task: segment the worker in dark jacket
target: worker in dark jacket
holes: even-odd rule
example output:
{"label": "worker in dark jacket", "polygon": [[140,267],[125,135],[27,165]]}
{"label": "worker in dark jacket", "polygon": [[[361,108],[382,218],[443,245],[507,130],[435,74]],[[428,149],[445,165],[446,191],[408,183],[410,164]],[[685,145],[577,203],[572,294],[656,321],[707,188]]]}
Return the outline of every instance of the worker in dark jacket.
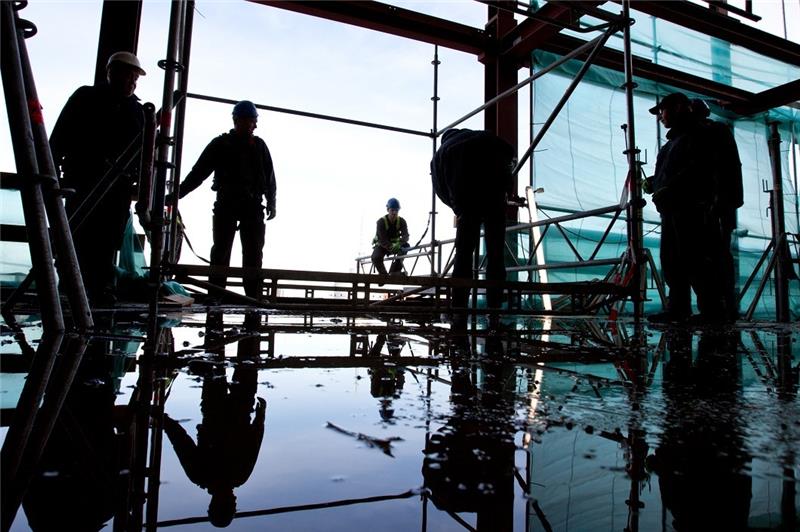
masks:
{"label": "worker in dark jacket", "polygon": [[708,134],[708,138],[712,145],[710,153],[711,163],[714,173],[715,192],[714,197],[714,211],[718,219],[721,233],[720,252],[723,282],[722,293],[725,314],[728,319],[735,320],[738,316],[738,301],[736,285],[736,270],[731,249],[731,237],[737,223],[736,210],[743,205],[743,187],[742,166],[733,132],[727,124],[709,119],[710,109],[702,99],[692,99],[692,111]]}
{"label": "worker in dark jacket", "polygon": [[406,221],[399,216],[400,204],[396,198],[391,198],[386,202],[387,214],[376,221],[376,234],[373,240],[372,262],[376,270],[383,275],[388,274],[382,260],[389,254],[393,254],[397,256],[390,266],[389,274],[402,274],[403,257],[409,247],[409,235]]}
{"label": "worker in dark jacket", "polygon": [[648,185],[652,193],[652,199],[661,216],[661,266],[669,291],[668,304],[663,312],[649,316],[650,321],[659,322],[683,321],[691,317],[691,289],[696,293],[699,315],[697,322],[718,322],[723,316],[721,297],[722,285],[719,272],[721,267],[719,221],[714,212],[716,186],[714,177],[716,173],[711,156],[713,145],[709,140],[708,130],[692,115],[689,98],[682,93],[671,93],[649,111],[659,116],[661,123],[669,130],[667,134],[668,141],[658,152],[655,172]]}
{"label": "worker in dark jacket", "polygon": [[117,52],[110,56],[107,63],[107,82],[92,86],[82,86],[74,92],[58,117],[50,137],[50,145],[55,165],[62,171],[62,188],[73,189],[75,193],[66,197],[66,210],[69,217],[75,248],[87,293],[93,304],[114,304],[114,255],[120,246],[130,211],[130,205],[140,157],[144,119],[142,106],[134,93],[138,78],[145,74],[137,57],[129,52]]}
{"label": "worker in dark jacket", "polygon": [[[457,218],[453,278],[472,279],[473,254],[478,248],[481,224],[484,228],[487,259],[486,280],[504,280],[506,271],[504,261],[505,227],[507,199],[513,192],[513,178],[512,173],[515,157],[514,148],[491,132],[451,129],[444,132],[442,142],[431,163],[433,186],[438,197],[453,210]],[[467,307],[467,289],[457,289],[453,295],[453,306],[459,308]],[[501,291],[492,290],[487,293],[487,305],[491,308],[499,308],[501,300]]]}
{"label": "worker in dark jacket", "polygon": [[183,197],[195,189],[213,172],[214,176],[212,189],[216,191],[213,218],[213,243],[210,260],[212,269],[208,282],[224,289],[227,283],[227,272],[214,271],[215,266],[226,268],[230,265],[231,251],[237,227],[240,231],[243,267],[252,269],[244,275],[244,288],[247,296],[258,299],[261,295],[261,278],[257,270],[261,270],[265,237],[264,206],[261,199],[266,197],[266,210],[267,220],[272,220],[276,214],[276,183],[271,155],[264,141],[253,134],[257,126],[258,116],[255,104],[245,100],[237,103],[232,110],[234,129],[213,139],[203,151],[197,162],[181,184],[179,197]]}

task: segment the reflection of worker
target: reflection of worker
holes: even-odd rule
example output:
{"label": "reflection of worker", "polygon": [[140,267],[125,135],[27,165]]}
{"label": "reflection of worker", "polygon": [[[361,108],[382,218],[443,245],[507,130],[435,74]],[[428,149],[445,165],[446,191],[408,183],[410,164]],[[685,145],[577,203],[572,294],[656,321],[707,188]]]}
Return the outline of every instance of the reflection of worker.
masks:
{"label": "reflection of worker", "polygon": [[[477,512],[476,531],[513,531],[515,451],[513,391],[507,385],[515,381],[509,378],[514,370],[513,366],[492,359],[481,366],[484,377],[480,387],[471,381],[471,367],[459,364],[454,356],[451,392],[452,413],[445,426],[434,433],[426,444],[423,471],[425,486],[431,490],[431,499],[438,509],[450,512]],[[488,356],[495,358],[501,353],[499,345],[491,348],[487,345]]]}
{"label": "reflection of worker", "polygon": [[698,322],[712,322],[722,318],[720,267],[720,236],[719,223],[713,212],[715,192],[714,169],[709,158],[710,144],[705,130],[691,112],[689,99],[683,93],[673,93],[663,98],[650,112],[659,116],[661,123],[669,130],[667,134],[668,141],[659,151],[654,175],[649,181],[653,202],[661,215],[661,265],[669,291],[668,305],[663,312],[649,316],[649,320],[657,322],[682,321],[691,316],[690,289],[694,290],[700,315]]}
{"label": "reflection of worker", "polygon": [[[473,253],[478,249],[481,224],[484,228],[487,260],[486,280],[505,280],[504,250],[507,196],[512,193],[513,179],[511,172],[514,160],[514,148],[491,132],[451,129],[442,134],[442,144],[435,154],[431,164],[433,186],[438,197],[453,210],[457,218],[453,278],[472,278]],[[465,308],[467,301],[467,289],[454,290],[453,307]],[[501,290],[492,290],[487,293],[487,303],[490,308],[499,308],[501,300]]]}
{"label": "reflection of worker", "polygon": [[165,431],[188,478],[202,488],[207,489],[211,497],[208,511],[209,519],[214,526],[223,527],[231,523],[236,511],[236,498],[232,490],[247,481],[255,466],[263,437],[266,404],[264,399],[257,398],[253,420],[250,419],[257,386],[257,368],[251,364],[240,364],[236,367],[230,386],[224,375],[216,375],[215,370],[210,368],[204,378],[201,403],[202,421],[197,427],[197,444],[176,421],[165,415]]}
{"label": "reflection of worker", "polygon": [[92,303],[114,303],[114,256],[121,244],[129,214],[134,182],[137,174],[135,167],[140,157],[144,119],[142,106],[134,94],[139,76],[146,75],[136,56],[128,52],[116,52],[109,57],[107,65],[107,83],[80,87],[71,96],[58,118],[50,137],[50,144],[54,162],[63,172],[63,188],[74,189],[75,193],[66,198],[66,209],[71,221],[75,249],[87,293]]}
{"label": "reflection of worker", "polygon": [[397,256],[390,266],[389,274],[398,274],[402,272],[403,259],[401,257],[407,253],[409,236],[406,220],[399,216],[400,204],[396,198],[391,198],[386,202],[387,214],[376,221],[376,232],[373,242],[372,263],[379,274],[387,274],[383,261],[387,254],[393,254]]}
{"label": "reflection of worker", "polygon": [[664,369],[664,392],[667,410],[663,432],[654,455],[647,458],[647,465],[658,474],[662,503],[672,513],[674,530],[747,530],[753,479],[747,474],[749,459],[742,436],[740,393],[741,365],[735,349],[738,342],[738,333],[704,330],[697,347],[697,359],[693,363],[691,334],[684,330],[671,331],[668,343],[670,358]]}
{"label": "reflection of worker", "polygon": [[[265,231],[263,197],[265,197],[267,220],[273,219],[276,214],[276,183],[271,155],[264,141],[253,134],[257,126],[258,114],[254,103],[245,100],[237,103],[232,110],[234,129],[213,139],[204,150],[195,165],[180,186],[180,197],[184,197],[198,187],[213,171],[214,179],[212,189],[216,191],[213,219],[213,244],[210,257],[212,271],[208,282],[224,289],[227,283],[227,273],[214,272],[214,267],[229,267],[235,233],[239,228],[242,247],[242,264],[244,268],[260,269],[262,265]],[[244,287],[246,295],[258,299],[261,295],[261,277],[256,271],[245,273]]]}
{"label": "reflection of worker", "polygon": [[726,317],[733,320],[738,316],[738,301],[735,278],[736,274],[733,256],[731,252],[731,235],[736,226],[736,210],[743,205],[743,181],[740,157],[733,133],[728,125],[709,119],[710,109],[703,100],[693,99],[691,103],[693,112],[705,130],[711,145],[709,155],[714,173],[715,192],[714,197],[714,212],[718,220],[721,233],[720,247],[721,271],[723,284],[722,293]]}
{"label": "reflection of worker", "polygon": [[[402,366],[386,364],[369,368],[370,380],[370,392],[372,396],[380,399],[380,414],[383,421],[392,422],[394,415],[393,400],[399,399],[405,383],[405,373]],[[402,338],[395,335],[389,335],[379,334],[369,352],[370,357],[379,357],[386,344],[390,357],[399,357],[405,342]]]}

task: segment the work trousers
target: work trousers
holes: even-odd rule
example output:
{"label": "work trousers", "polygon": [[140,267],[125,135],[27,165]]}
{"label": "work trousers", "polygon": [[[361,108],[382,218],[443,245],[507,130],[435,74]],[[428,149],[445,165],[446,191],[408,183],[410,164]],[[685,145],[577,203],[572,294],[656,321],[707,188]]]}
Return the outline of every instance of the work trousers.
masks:
{"label": "work trousers", "polygon": [[[468,211],[458,216],[455,243],[455,255],[453,273],[453,278],[473,279],[473,257],[479,246],[481,225],[483,225],[486,248],[486,280],[505,280],[506,271],[504,260],[505,232],[505,206],[502,202],[497,208],[490,208],[479,211]],[[453,292],[453,307],[462,308],[467,307],[468,289],[464,288],[456,288]],[[498,289],[492,289],[487,292],[487,307],[492,308],[499,308],[502,300],[502,291]]]}
{"label": "work trousers", "polygon": [[[237,228],[239,230],[242,250],[242,266],[246,269],[243,281],[246,296],[259,299],[262,295],[262,282],[259,270],[262,268],[263,251],[265,236],[264,209],[260,204],[234,207],[227,205],[220,205],[218,200],[214,207],[213,222],[213,245],[211,250],[210,259],[212,267],[219,266],[228,267],[230,263],[232,247]],[[227,283],[227,274],[212,271],[208,282],[224,289]]]}
{"label": "work trousers", "polygon": [[661,262],[664,278],[669,288],[668,306],[667,310],[674,315],[688,317],[691,313],[691,289],[695,292],[699,313],[708,318],[722,318],[722,291],[723,283],[721,251],[722,247],[720,229],[718,218],[707,209],[698,206],[680,211],[662,213]]}
{"label": "work trousers", "polygon": [[87,295],[92,300],[114,291],[116,274],[115,263],[115,254],[119,250],[130,213],[130,197],[127,189],[119,186],[112,188],[101,201],[93,204],[86,202],[78,213],[77,209],[87,196],[78,194],[68,199],[66,206],[67,215],[70,219],[73,242]]}
{"label": "work trousers", "polygon": [[[386,255],[392,253],[378,244],[373,250],[371,258],[372,259],[372,263],[379,274],[387,274],[387,272],[383,262]],[[402,271],[403,265],[403,260],[402,256],[406,254],[406,248],[401,248],[390,266],[389,273],[396,273]]]}
{"label": "work trousers", "polygon": [[735,215],[720,220],[720,250],[722,283],[722,297],[727,317],[735,319],[738,315],[739,309],[738,295],[736,285],[736,279],[737,275],[735,261],[731,250],[732,232],[735,227],[729,220],[735,220]]}

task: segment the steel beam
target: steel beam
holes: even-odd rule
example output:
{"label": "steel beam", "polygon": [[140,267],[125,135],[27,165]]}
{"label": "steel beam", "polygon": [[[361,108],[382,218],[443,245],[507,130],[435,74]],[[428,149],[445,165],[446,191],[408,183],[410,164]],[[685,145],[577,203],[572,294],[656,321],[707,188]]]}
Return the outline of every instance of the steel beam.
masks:
{"label": "steel beam", "polygon": [[[663,66],[634,55],[633,60],[633,70],[636,76],[672,86],[676,88],[685,90],[708,96],[718,100],[723,107],[749,103],[754,97],[754,93]],[[541,49],[553,53],[564,55],[586,42],[581,39],[559,34],[542,45]],[[605,47],[596,58],[593,64],[622,72],[624,71],[624,53]]]}
{"label": "steel beam", "polygon": [[379,2],[369,1],[353,1],[341,2],[294,0],[247,0],[254,3],[275,7],[361,27],[478,55],[487,49],[490,42],[484,30]]}
{"label": "steel beam", "polygon": [[101,21],[98,43],[95,73],[95,84],[106,82],[106,65],[109,56],[118,51],[127,51],[137,53],[142,6],[142,0],[104,0]]}
{"label": "steel beam", "polygon": [[633,0],[632,8],[642,12],[696,31],[706,35],[722,39],[731,43],[748,49],[765,56],[800,67],[800,44],[779,37],[746,25],[731,17],[719,14],[712,10],[684,0],[661,1],[645,0]]}
{"label": "steel beam", "polygon": [[800,97],[800,79],[761,92],[754,95],[749,102],[731,106],[731,110],[742,115],[751,115],[766,111],[770,109],[787,105],[797,108]]}

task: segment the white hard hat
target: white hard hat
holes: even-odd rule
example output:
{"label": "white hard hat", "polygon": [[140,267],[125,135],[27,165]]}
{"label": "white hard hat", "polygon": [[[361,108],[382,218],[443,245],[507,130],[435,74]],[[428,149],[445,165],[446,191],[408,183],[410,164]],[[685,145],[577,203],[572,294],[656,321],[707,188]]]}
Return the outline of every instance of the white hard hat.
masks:
{"label": "white hard hat", "polygon": [[107,63],[107,68],[110,67],[113,62],[119,62],[134,67],[140,76],[145,76],[146,74],[142,68],[139,59],[133,53],[125,51],[119,51],[110,56]]}

